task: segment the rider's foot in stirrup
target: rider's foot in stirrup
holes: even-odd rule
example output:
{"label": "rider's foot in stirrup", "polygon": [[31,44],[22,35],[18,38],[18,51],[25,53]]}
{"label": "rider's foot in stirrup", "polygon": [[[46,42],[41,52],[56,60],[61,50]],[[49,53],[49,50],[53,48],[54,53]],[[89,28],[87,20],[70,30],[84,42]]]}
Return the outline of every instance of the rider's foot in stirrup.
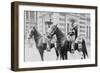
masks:
{"label": "rider's foot in stirrup", "polygon": [[74,54],[74,49],[71,49],[71,53]]}
{"label": "rider's foot in stirrup", "polygon": [[51,51],[50,48],[47,48],[47,52],[50,52]]}

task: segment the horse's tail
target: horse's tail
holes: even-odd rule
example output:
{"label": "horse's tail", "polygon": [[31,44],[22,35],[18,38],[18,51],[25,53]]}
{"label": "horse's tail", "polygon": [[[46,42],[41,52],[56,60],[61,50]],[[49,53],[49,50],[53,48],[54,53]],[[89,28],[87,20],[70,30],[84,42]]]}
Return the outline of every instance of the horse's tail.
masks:
{"label": "horse's tail", "polygon": [[88,54],[86,44],[85,40],[83,40],[82,43],[83,46],[81,47],[85,48],[83,50],[84,52],[87,56],[88,58]]}
{"label": "horse's tail", "polygon": [[88,53],[86,48],[85,53],[87,56],[88,58]]}

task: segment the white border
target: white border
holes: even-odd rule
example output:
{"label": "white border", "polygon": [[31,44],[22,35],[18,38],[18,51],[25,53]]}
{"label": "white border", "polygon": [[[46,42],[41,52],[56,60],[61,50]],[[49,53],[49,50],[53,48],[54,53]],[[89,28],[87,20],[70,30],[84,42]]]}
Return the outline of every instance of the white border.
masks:
{"label": "white border", "polygon": [[[36,6],[29,6],[25,5],[27,6],[21,5],[19,5],[19,57],[18,55],[19,59],[19,68],[26,68],[30,67],[28,68],[33,67],[31,68],[38,67],[42,67],[55,66],[70,65],[76,65],[91,64],[95,64],[95,10],[91,9],[87,9],[75,8],[66,8],[54,7],[50,7]],[[66,12],[81,13],[90,13],[91,15],[91,59],[81,60],[73,60],[59,61],[42,62],[24,62],[24,32],[23,34],[24,30],[24,10],[28,10],[31,11],[29,10],[34,11],[46,11],[61,12]]]}

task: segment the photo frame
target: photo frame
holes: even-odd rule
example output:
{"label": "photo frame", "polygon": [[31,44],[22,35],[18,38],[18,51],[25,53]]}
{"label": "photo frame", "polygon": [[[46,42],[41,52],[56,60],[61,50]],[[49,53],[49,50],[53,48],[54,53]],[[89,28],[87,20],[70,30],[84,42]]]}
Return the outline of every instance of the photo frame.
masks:
{"label": "photo frame", "polygon": [[89,67],[97,66],[97,7],[95,6],[74,5],[64,4],[43,3],[27,2],[22,2],[16,1],[11,3],[11,70],[15,71],[19,71],[38,70],[57,69],[70,68]]}

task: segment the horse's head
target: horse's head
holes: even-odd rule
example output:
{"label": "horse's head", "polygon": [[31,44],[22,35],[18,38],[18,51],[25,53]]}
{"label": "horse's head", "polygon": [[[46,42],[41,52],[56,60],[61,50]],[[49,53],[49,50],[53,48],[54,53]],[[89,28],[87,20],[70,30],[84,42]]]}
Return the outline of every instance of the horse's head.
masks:
{"label": "horse's head", "polygon": [[52,36],[56,34],[57,26],[57,25],[54,25],[50,27],[49,35],[48,36],[49,38],[54,37]]}
{"label": "horse's head", "polygon": [[36,28],[34,26],[30,32],[28,40],[29,38],[30,40],[35,33]]}

